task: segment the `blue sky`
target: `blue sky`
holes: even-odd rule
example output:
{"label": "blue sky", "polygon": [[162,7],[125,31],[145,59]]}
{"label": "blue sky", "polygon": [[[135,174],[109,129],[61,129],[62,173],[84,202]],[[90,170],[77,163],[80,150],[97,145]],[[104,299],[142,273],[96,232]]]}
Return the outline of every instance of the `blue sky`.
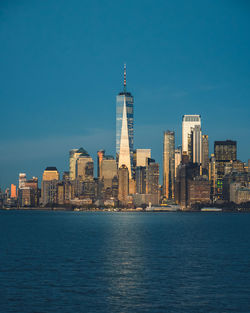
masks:
{"label": "blue sky", "polygon": [[202,132],[209,135],[211,154],[214,140],[238,140],[238,158],[246,162],[250,155],[250,129],[249,124],[250,104],[250,5],[248,0],[222,0],[128,1],[37,0],[2,0],[0,4],[0,52],[1,68],[0,75],[1,133],[0,156],[0,186],[5,187],[12,183],[17,183],[18,172],[26,172],[28,177],[41,175],[46,166],[56,166],[61,172],[68,169],[68,153],[69,149],[83,146],[96,160],[96,151],[103,148],[110,154],[115,153],[115,96],[122,88],[122,78],[123,62],[127,63],[127,88],[135,96],[135,148],[152,148],[152,156],[161,164],[163,131],[169,129],[176,131],[176,145],[181,144],[181,119],[183,114],[202,114]]}

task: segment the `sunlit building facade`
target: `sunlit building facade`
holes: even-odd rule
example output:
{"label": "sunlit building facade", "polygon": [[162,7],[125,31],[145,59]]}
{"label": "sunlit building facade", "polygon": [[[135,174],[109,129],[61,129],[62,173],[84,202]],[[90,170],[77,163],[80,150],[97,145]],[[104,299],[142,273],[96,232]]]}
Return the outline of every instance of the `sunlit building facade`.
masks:
{"label": "sunlit building facade", "polygon": [[164,133],[163,150],[163,195],[168,199],[172,199],[174,196],[174,188],[175,166],[175,133],[172,131],[165,131]]}
{"label": "sunlit building facade", "polygon": [[191,134],[193,128],[197,125],[201,127],[201,116],[199,115],[184,115],[182,119],[182,155],[185,151],[188,155],[189,153],[189,149],[188,144],[189,138]]}
{"label": "sunlit building facade", "polygon": [[122,127],[123,112],[124,106],[125,102],[126,112],[127,126],[128,130],[129,146],[131,158],[132,161],[132,159],[134,140],[134,99],[131,93],[126,91],[126,66],[124,66],[124,87],[123,91],[118,94],[116,98],[116,153],[118,157],[120,150],[121,133]]}

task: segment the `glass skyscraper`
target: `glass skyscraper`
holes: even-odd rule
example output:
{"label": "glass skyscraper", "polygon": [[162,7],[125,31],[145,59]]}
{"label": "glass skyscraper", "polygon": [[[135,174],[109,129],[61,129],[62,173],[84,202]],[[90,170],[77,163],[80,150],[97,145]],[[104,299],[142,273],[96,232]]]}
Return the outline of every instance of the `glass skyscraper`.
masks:
{"label": "glass skyscraper", "polygon": [[129,144],[131,159],[132,157],[134,141],[134,99],[131,93],[126,91],[126,65],[124,65],[124,86],[123,91],[118,94],[116,98],[116,154],[119,155],[120,149],[121,132],[122,126],[122,122],[123,112],[124,100],[126,104],[127,121],[128,129],[128,131]]}

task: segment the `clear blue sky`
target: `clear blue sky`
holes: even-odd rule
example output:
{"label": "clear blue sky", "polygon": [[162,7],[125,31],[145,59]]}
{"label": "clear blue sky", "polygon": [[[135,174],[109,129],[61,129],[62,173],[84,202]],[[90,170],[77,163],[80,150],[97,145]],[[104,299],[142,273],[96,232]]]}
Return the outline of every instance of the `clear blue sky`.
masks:
{"label": "clear blue sky", "polygon": [[211,154],[214,140],[238,140],[238,158],[245,162],[250,156],[250,3],[246,0],[220,0],[130,1],[38,0],[2,0],[0,4],[0,55],[1,65],[0,76],[1,132],[0,155],[0,186],[7,187],[11,182],[16,183],[19,172],[26,172],[28,177],[41,175],[46,166],[56,166],[61,172],[68,169],[68,149],[83,146],[96,160],[96,150],[103,148],[109,153],[115,154],[115,97],[122,87],[122,63],[127,62],[127,88],[135,96],[135,148],[152,148],[152,156],[161,164],[163,131],[169,129],[176,131],[176,145],[181,144],[181,119],[183,114],[202,114],[202,132],[209,135]]}

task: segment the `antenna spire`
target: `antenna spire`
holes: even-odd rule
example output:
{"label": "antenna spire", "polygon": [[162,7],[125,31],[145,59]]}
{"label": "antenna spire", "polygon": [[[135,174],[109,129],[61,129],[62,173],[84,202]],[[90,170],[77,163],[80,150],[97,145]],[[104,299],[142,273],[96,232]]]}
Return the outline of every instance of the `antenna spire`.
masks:
{"label": "antenna spire", "polygon": [[126,92],[126,63],[124,63],[124,92]]}

